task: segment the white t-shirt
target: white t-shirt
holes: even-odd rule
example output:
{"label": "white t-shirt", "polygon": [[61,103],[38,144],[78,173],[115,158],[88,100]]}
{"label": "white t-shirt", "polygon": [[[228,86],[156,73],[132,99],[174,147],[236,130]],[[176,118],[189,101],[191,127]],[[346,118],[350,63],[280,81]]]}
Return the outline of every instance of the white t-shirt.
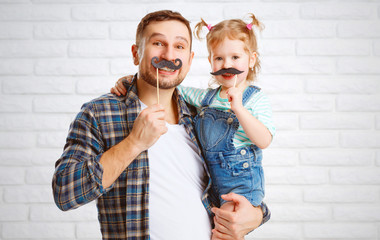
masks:
{"label": "white t-shirt", "polygon": [[[194,143],[192,142],[183,125],[175,125],[167,124],[168,132],[161,136],[153,146],[148,149],[149,166],[150,170],[149,191],[149,210],[150,238],[153,240],[209,240],[211,237],[211,225],[209,217],[201,199],[205,186],[203,179],[205,170],[197,149]],[[141,101],[142,108],[146,107]]]}

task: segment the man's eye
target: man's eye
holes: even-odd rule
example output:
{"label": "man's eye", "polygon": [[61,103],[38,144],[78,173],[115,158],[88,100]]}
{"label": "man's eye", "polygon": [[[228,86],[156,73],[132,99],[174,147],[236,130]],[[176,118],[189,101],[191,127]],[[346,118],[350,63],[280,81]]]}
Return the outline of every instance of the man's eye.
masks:
{"label": "man's eye", "polygon": [[181,45],[178,45],[177,48],[179,49],[183,49],[185,48]]}
{"label": "man's eye", "polygon": [[215,60],[218,61],[222,60],[222,58],[220,57],[216,57]]}
{"label": "man's eye", "polygon": [[153,45],[159,46],[163,46],[164,45],[160,42],[154,42]]}

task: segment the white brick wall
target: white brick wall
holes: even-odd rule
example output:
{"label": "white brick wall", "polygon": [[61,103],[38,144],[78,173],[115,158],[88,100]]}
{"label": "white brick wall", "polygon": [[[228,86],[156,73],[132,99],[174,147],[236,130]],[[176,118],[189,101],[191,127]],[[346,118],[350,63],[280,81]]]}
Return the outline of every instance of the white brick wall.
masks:
{"label": "white brick wall", "polygon": [[[155,0],[134,1],[128,0],[0,0],[0,239],[101,239],[95,203],[67,212],[60,212],[52,200],[51,183],[55,160],[60,156],[70,122],[84,102],[106,92],[120,76],[137,71],[131,60],[130,47],[133,43],[138,22],[147,12],[167,8],[179,11],[194,24],[202,17],[211,24],[227,18],[243,17],[253,11],[266,27],[259,36],[262,70],[257,83],[270,97],[278,130],[273,143],[264,153],[267,195],[266,200],[273,213],[271,221],[249,235],[247,239],[380,239],[380,0],[344,0],[252,0],[197,0],[193,1]],[[184,84],[200,87],[207,87],[209,68],[205,43],[194,40],[195,57],[192,68]]]}

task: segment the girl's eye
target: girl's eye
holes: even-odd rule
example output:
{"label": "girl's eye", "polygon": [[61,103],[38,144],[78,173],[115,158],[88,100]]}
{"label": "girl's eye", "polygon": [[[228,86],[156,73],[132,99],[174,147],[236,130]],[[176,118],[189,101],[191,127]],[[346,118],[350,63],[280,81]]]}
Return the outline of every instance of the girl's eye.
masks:
{"label": "girl's eye", "polygon": [[233,56],[234,61],[235,60],[239,59],[239,56]]}

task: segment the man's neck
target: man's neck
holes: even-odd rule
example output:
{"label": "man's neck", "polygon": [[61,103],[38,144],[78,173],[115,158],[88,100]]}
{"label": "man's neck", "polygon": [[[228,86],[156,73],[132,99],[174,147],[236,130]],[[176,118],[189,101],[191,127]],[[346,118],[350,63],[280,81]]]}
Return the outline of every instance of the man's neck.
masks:
{"label": "man's neck", "polygon": [[[159,89],[159,103],[164,107],[166,115],[165,120],[170,124],[177,124],[179,119],[178,112],[177,103],[173,97],[174,92],[175,88],[169,89]],[[137,79],[137,86],[138,96],[141,101],[148,107],[152,105],[157,104],[157,88],[152,86],[141,79]]]}

